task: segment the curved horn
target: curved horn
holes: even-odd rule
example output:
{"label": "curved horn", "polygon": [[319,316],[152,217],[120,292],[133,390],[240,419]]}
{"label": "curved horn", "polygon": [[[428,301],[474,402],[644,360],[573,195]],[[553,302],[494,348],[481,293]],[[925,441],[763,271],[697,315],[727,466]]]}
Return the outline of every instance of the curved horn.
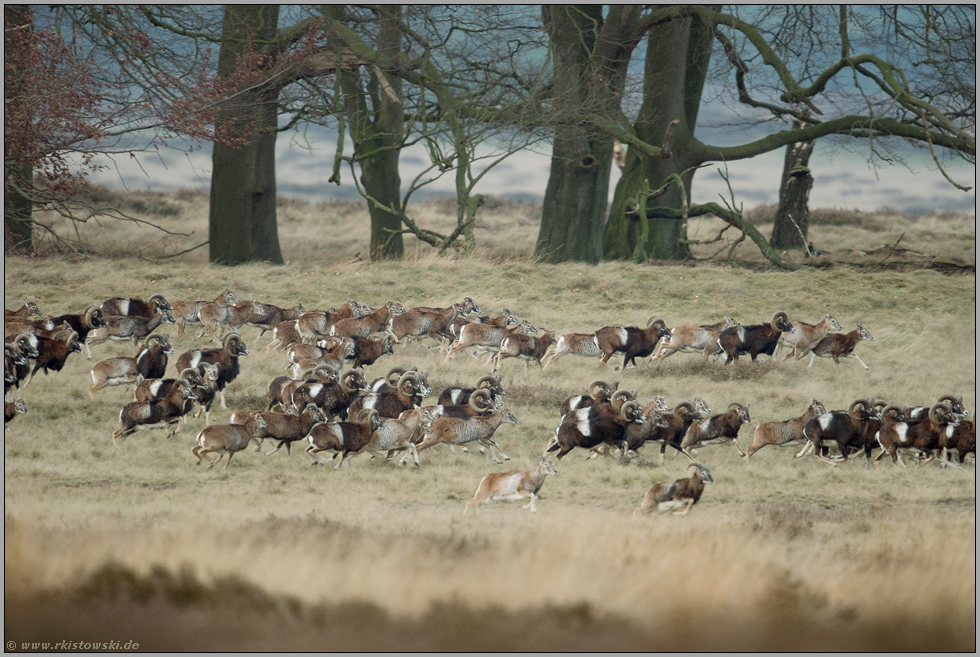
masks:
{"label": "curved horn", "polygon": [[666,324],[664,319],[660,317],[654,316],[649,319],[647,323],[647,328],[657,325],[662,328],[666,328]]}
{"label": "curved horn", "polygon": [[963,407],[962,402],[962,396],[957,396],[950,394],[944,394],[938,398],[938,402],[949,402],[954,410]]}
{"label": "curved horn", "polygon": [[706,465],[700,463],[695,461],[693,461],[688,465],[688,469],[692,468],[696,468],[699,472],[708,469]]}
{"label": "curved horn", "polygon": [[893,413],[895,417],[895,420],[899,422],[904,421],[904,407],[894,404],[887,404],[881,409],[880,413],[883,420],[889,415]]}
{"label": "curved horn", "polygon": [[193,379],[195,383],[201,381],[201,375],[198,369],[194,368],[187,368],[180,372],[178,379],[185,380],[189,382]]}
{"label": "curved horn", "polygon": [[[359,389],[356,386],[356,371],[352,369],[344,373],[340,378],[340,385],[343,390],[348,393],[352,393]],[[350,380],[353,378],[355,379],[354,381]]]}
{"label": "curved horn", "polygon": [[631,421],[637,417],[642,412],[639,402],[632,400],[628,400],[623,403],[620,413],[621,417],[626,420]]}
{"label": "curved horn", "polygon": [[419,381],[419,375],[417,371],[409,371],[402,374],[397,383],[397,388],[398,392],[407,396],[410,396],[414,394],[414,385]]}
{"label": "curved horn", "polygon": [[621,410],[624,403],[629,401],[633,401],[634,399],[631,392],[626,390],[617,390],[610,396],[610,403],[615,407]]}
{"label": "curved horn", "polygon": [[858,406],[863,407],[864,411],[868,413],[875,408],[874,398],[857,399],[848,407],[848,412],[851,417],[857,419],[861,419],[855,413]]}
{"label": "curved horn", "polygon": [[498,378],[489,374],[482,377],[478,380],[476,384],[476,388],[481,389],[488,389],[494,386],[499,380]]}
{"label": "curved horn", "polygon": [[311,371],[307,377],[308,380],[312,381],[316,381],[325,376],[332,374],[333,372],[329,367],[324,365],[320,365],[315,368]]}
{"label": "curved horn", "polygon": [[604,395],[608,395],[614,390],[607,381],[597,380],[589,383],[588,389],[590,396],[595,397],[596,395],[595,388],[600,388],[600,390]]}
{"label": "curved horn", "polygon": [[695,404],[691,401],[681,401],[674,407],[673,412],[674,415],[678,415],[681,409],[685,410],[689,413],[695,413]]}
{"label": "curved horn", "polygon": [[784,311],[776,311],[770,321],[770,326],[779,332],[782,332],[789,329],[780,327],[788,327],[790,323],[787,313]]}
{"label": "curved horn", "polygon": [[473,392],[469,398],[469,406],[478,413],[481,413],[490,409],[493,405],[493,397],[491,391],[484,389],[480,389]]}
{"label": "curved horn", "polygon": [[738,410],[747,410],[747,409],[743,404],[736,402],[731,402],[729,406],[729,409],[734,408]]}
{"label": "curved horn", "polygon": [[948,417],[953,417],[953,408],[951,403],[947,401],[942,401],[935,404],[930,408],[928,417],[934,424],[941,424],[944,420],[940,413],[941,411],[945,411]]}
{"label": "curved horn", "polygon": [[236,339],[241,343],[241,334],[237,331],[230,331],[222,340],[223,348],[227,349],[232,339]]}
{"label": "curved horn", "polygon": [[386,384],[392,387],[396,386],[400,378],[408,371],[403,368],[399,367],[393,367],[387,372],[385,376],[385,380]]}
{"label": "curved horn", "polygon": [[85,310],[84,315],[84,319],[86,326],[93,327],[93,319],[96,313],[101,311],[99,305],[91,305]]}

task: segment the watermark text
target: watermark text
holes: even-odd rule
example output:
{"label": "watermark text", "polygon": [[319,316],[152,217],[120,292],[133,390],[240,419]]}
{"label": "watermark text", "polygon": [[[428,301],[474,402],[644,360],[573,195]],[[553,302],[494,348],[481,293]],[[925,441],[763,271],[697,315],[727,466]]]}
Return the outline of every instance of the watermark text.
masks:
{"label": "watermark text", "polygon": [[20,642],[9,640],[5,644],[6,652],[24,651],[28,652],[35,651],[66,651],[79,650],[83,651],[114,650],[139,650],[139,643],[131,640],[127,641],[112,640],[104,641],[81,641],[65,640],[54,642]]}

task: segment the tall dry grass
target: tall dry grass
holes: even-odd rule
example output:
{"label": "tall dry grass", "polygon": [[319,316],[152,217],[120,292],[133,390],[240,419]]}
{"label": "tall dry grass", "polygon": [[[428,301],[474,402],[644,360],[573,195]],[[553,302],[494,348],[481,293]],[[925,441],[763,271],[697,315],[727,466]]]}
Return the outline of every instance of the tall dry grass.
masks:
{"label": "tall dry grass", "polygon": [[[490,206],[476,256],[464,259],[420,249],[401,262],[374,264],[355,256],[364,245],[353,229],[364,210],[284,202],[280,208],[286,266],[210,267],[202,250],[164,261],[159,254],[184,249],[184,242],[137,230],[93,230],[90,257],[5,258],[5,306],[30,297],[49,313],[76,311],[110,296],[165,293],[169,299],[212,298],[227,285],[242,298],[323,308],[354,298],[376,306],[391,297],[409,305],[442,305],[469,294],[490,314],[505,306],[539,326],[566,332],[645,322],[658,314],[673,326],[735,316],[745,322],[765,321],[777,308],[811,322],[832,311],[848,331],[863,322],[876,339],[857,346],[868,372],[853,362],[745,363],[727,367],[679,353],[660,366],[610,373],[589,360],[568,356],[543,372],[505,361],[504,382],[519,425],[505,425],[495,437],[512,459],[498,467],[484,455],[438,447],[423,452],[417,470],[358,456],[349,469],[312,468],[306,455],[240,453],[229,470],[196,468],[190,450],[201,419],[170,439],[162,431],[138,433],[114,449],[109,438],[130,392],[110,387],[88,400],[90,362],[74,354],[61,373],[40,374],[24,393],[30,412],[13,420],[5,439],[5,640],[134,639],[149,650],[969,650],[975,647],[975,469],[865,467],[862,461],[832,469],[811,458],[793,460],[794,447],[764,449],[746,462],[728,445],[703,447],[698,456],[711,464],[716,480],[688,517],[630,518],[651,483],[685,476],[686,459],[669,455],[662,466],[655,446],[644,446],[639,467],[571,452],[544,485],[537,515],[503,504],[463,516],[462,509],[485,473],[531,466],[558,425],[557,406],[596,378],[616,378],[643,398],[663,392],[671,403],[698,395],[720,412],[733,400],[750,404],[753,423],[799,415],[813,397],[836,409],[867,395],[920,405],[953,391],[975,408],[975,277],[908,268],[898,271],[841,265],[800,274],[724,266],[534,265],[534,207]],[[226,422],[233,409],[263,407],[268,381],[282,373],[285,359],[246,329],[250,352],[228,394],[230,409],[214,409],[215,422]],[[434,389],[474,381],[487,370],[482,362],[461,354],[453,360],[408,344],[367,370],[371,378],[398,364],[427,370]],[[200,197],[182,195],[128,198],[143,216],[200,232]],[[877,235],[917,221],[862,218],[821,227],[827,240],[864,248]],[[971,219],[948,220],[966,235],[934,229],[915,248],[944,256],[974,238]],[[94,359],[130,353],[125,344],[94,347]],[[204,345],[194,331],[174,344],[177,353]],[[431,224],[451,219],[433,202]],[[740,443],[750,443],[752,427],[744,427]]]}

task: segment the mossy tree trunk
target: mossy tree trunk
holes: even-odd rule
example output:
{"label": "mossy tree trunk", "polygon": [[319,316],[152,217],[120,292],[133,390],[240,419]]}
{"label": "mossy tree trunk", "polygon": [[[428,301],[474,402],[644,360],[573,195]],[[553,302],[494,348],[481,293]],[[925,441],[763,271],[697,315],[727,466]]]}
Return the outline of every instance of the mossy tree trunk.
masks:
{"label": "mossy tree trunk", "polygon": [[536,258],[546,262],[576,261],[596,263],[602,258],[602,234],[608,203],[609,181],[613,159],[614,140],[612,135],[576,117],[577,113],[590,113],[609,120],[618,119],[629,59],[636,42],[631,31],[639,16],[639,7],[612,6],[604,20],[601,5],[559,5],[544,7],[543,14],[546,26],[551,31],[554,65],[553,110],[556,122],[550,173],[543,204],[542,217],[536,248]]}
{"label": "mossy tree trunk", "polygon": [[[343,104],[356,159],[361,171],[360,180],[363,195],[367,198],[371,224],[370,255],[372,261],[403,258],[401,182],[399,167],[400,154],[405,137],[402,77],[384,72],[393,65],[402,49],[401,6],[389,5],[378,8],[380,26],[378,31],[377,62],[365,77],[359,70],[338,69],[343,93]],[[342,6],[324,6],[325,15],[331,20],[344,23],[350,19]]]}
{"label": "mossy tree trunk", "polygon": [[[808,237],[809,214],[808,205],[809,194],[813,186],[813,178],[808,167],[809,159],[814,149],[815,141],[805,141],[787,145],[779,193],[779,201],[774,221],[770,244],[773,248],[784,249],[801,249],[806,248]],[[793,129],[803,128],[802,121],[794,121]]]}
{"label": "mossy tree trunk", "polygon": [[645,183],[654,189],[660,187],[670,175],[679,174],[684,183],[685,191],[673,184],[663,195],[648,198],[647,209],[658,207],[679,209],[685,201],[689,204],[693,171],[687,171],[705,161],[696,146],[694,131],[714,38],[714,27],[693,16],[674,18],[649,29],[644,81],[644,99],[635,128],[639,138],[650,144],[664,144],[663,157],[639,157],[630,148],[623,176],[618,183],[604,237],[605,257],[617,259],[679,259],[687,256],[686,223],[680,219],[652,216],[644,219],[636,213],[636,200]]}
{"label": "mossy tree trunk", "polygon": [[[279,86],[262,86],[257,90],[244,90],[223,108],[216,126],[219,132],[223,126],[240,129],[244,126],[250,126],[244,146],[236,147],[219,142],[213,144],[209,223],[209,261],[216,264],[231,265],[263,261],[278,264],[283,262],[277,230],[275,149],[277,134]],[[248,53],[249,44],[267,44],[273,42],[277,34],[279,6],[275,5],[226,5],[224,12],[223,31],[218,63],[218,75],[225,77],[232,75],[241,61]]]}
{"label": "mossy tree trunk", "polygon": [[29,195],[22,192],[23,184],[29,184],[33,176],[33,168],[29,166],[22,166],[19,170],[9,171],[5,170],[4,205],[4,253],[22,253],[31,254],[35,253],[35,246],[33,238],[33,221],[32,216],[33,202]]}

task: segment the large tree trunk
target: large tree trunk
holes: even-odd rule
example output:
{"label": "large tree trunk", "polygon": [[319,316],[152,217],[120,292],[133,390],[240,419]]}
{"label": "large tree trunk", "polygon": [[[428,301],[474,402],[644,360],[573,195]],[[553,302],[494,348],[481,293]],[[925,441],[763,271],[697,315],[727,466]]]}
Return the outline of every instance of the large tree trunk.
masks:
{"label": "large tree trunk", "polygon": [[[370,72],[366,82],[359,71],[339,70],[344,98],[344,107],[358,164],[361,170],[360,180],[367,198],[371,224],[370,256],[372,260],[399,259],[404,255],[404,243],[402,235],[401,184],[399,169],[400,152],[404,139],[404,115],[402,78],[384,71],[401,51],[403,38],[400,23],[402,8],[396,5],[380,7],[380,26],[378,37],[379,66]],[[346,22],[349,17],[341,6],[324,6],[325,14],[333,20]]]}
{"label": "large tree trunk", "polygon": [[601,5],[560,5],[544,7],[545,24],[551,31],[554,62],[554,110],[557,120],[550,174],[542,210],[542,216],[535,257],[545,262],[577,261],[595,263],[602,257],[602,232],[606,214],[614,143],[612,136],[589,126],[584,121],[563,119],[584,111],[609,119],[617,118],[625,80],[625,72],[635,43],[626,36],[630,26],[639,16],[639,7],[611,6],[608,19],[603,20]]}
{"label": "large tree trunk", "polygon": [[[4,214],[4,253],[34,253],[32,210],[33,202],[26,190],[30,189],[33,183],[33,167],[28,164],[23,164],[21,152],[7,136],[13,136],[18,130],[18,126],[7,122],[5,129]],[[28,107],[12,106],[27,95],[22,91],[27,83],[21,57],[31,28],[30,9],[25,5],[6,5],[4,9],[5,29],[4,47],[6,65],[12,69],[4,78],[5,98],[5,114],[9,122],[11,117],[25,118],[31,115]]]}
{"label": "large tree trunk", "polygon": [[612,139],[588,138],[584,129],[570,128],[555,137],[550,175],[542,210],[542,219],[536,246],[536,257],[542,261],[555,263],[567,261],[596,263],[601,259],[602,229],[607,204],[612,145]]}
{"label": "large tree trunk", "polygon": [[[779,202],[775,217],[770,244],[773,248],[784,249],[802,249],[806,247],[809,221],[808,198],[813,185],[813,178],[807,165],[815,145],[815,141],[804,141],[787,146],[779,194]],[[803,122],[796,120],[793,126],[794,130],[804,127]]]}
{"label": "large tree trunk", "polygon": [[[278,88],[262,91],[245,91],[223,108],[216,128],[250,126],[246,146],[235,148],[218,142],[214,143],[209,218],[210,262],[227,265],[261,261],[283,264],[277,230],[275,151],[278,115],[277,106]],[[230,76],[251,42],[270,42],[276,37],[279,9],[277,5],[226,5],[218,67],[219,76]]]}
{"label": "large tree trunk", "polygon": [[683,179],[687,199],[683,198],[681,190],[674,184],[662,195],[647,199],[647,210],[658,207],[679,209],[685,199],[689,204],[693,172],[683,172],[702,163],[700,157],[692,154],[689,144],[693,142],[699,107],[711,53],[714,29],[694,16],[671,20],[655,26],[649,31],[644,84],[644,99],[636,125],[637,136],[649,144],[664,144],[668,156],[663,158],[639,157],[630,149],[624,174],[617,186],[604,239],[605,256],[609,258],[660,259],[677,259],[686,257],[690,251],[683,242],[686,238],[686,222],[674,218],[651,216],[645,219],[636,214],[636,200],[646,181],[650,188],[657,189],[674,173]]}
{"label": "large tree trunk", "polygon": [[23,186],[31,184],[33,169],[29,166],[25,166],[17,170],[5,170],[4,203],[4,254],[23,253],[32,254],[36,251],[33,239],[33,222],[32,217],[33,203],[29,195],[22,192]]}

